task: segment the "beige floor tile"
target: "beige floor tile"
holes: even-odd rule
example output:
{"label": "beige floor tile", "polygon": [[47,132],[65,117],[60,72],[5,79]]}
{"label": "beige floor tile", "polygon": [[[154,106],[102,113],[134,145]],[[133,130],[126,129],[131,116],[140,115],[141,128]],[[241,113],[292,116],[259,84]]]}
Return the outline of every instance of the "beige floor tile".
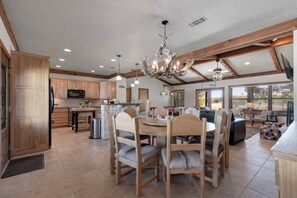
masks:
{"label": "beige floor tile", "polygon": [[263,167],[273,170],[275,170],[275,161],[269,160],[267,160]]}
{"label": "beige floor tile", "polygon": [[245,190],[240,197],[241,198],[267,198],[267,197],[263,195],[248,188],[246,189]]}
{"label": "beige floor tile", "polygon": [[225,179],[226,179],[243,186],[247,186],[254,176],[249,174],[244,173],[241,171],[231,168],[227,169],[226,168],[225,177],[224,175]]}
{"label": "beige floor tile", "polygon": [[274,198],[276,194],[277,187],[276,187],[274,182],[270,180],[264,179],[260,177],[256,176],[257,177],[254,177],[250,184],[249,183],[248,188],[264,195],[268,197]]}
{"label": "beige floor tile", "polygon": [[262,167],[258,173],[257,172],[257,176],[262,178],[264,179],[271,180],[269,181],[275,182],[275,172],[274,170],[263,167]]}
{"label": "beige floor tile", "polygon": [[230,159],[230,168],[237,169],[235,170],[242,171],[244,173],[251,175],[256,175],[256,174],[259,170],[262,167],[255,165],[251,164],[247,162],[245,162],[239,159]]}

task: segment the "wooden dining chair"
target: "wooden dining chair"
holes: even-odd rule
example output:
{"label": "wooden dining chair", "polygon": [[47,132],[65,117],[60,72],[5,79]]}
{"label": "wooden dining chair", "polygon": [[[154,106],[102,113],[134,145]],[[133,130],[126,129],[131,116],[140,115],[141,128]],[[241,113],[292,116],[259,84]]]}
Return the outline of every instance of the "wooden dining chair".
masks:
{"label": "wooden dining chair", "polygon": [[[133,118],[138,117],[138,114],[136,109],[134,108],[130,108],[132,107],[124,109],[123,108],[123,112],[127,113],[128,114]],[[151,136],[147,135],[140,135],[140,140],[145,140],[147,139],[149,144],[151,144]]]}
{"label": "wooden dining chair", "polygon": [[191,114],[196,116],[199,117],[199,110],[197,110],[197,109],[193,107],[189,107],[185,109],[184,108],[182,114]]}
{"label": "wooden dining chair", "polygon": [[216,188],[218,187],[218,172],[220,167],[220,175],[222,176],[224,175],[225,167],[225,157],[226,129],[225,124],[227,120],[227,115],[225,111],[221,110],[217,112],[216,119],[214,136],[213,140],[206,140],[205,153],[205,159],[206,167],[211,168],[212,172],[210,176],[207,175],[205,176],[206,180],[212,182],[212,186]]}
{"label": "wooden dining chair", "polygon": [[168,115],[168,111],[163,107],[156,107],[153,111],[153,117],[157,117],[158,115],[162,115],[167,116]]}
{"label": "wooden dining chair", "polygon": [[226,111],[227,116],[226,120],[224,124],[225,136],[225,168],[229,168],[229,147],[230,131],[232,119],[232,113],[229,109],[229,111]]}
{"label": "wooden dining chair", "polygon": [[[149,145],[141,145],[139,134],[139,122],[137,117],[133,118],[123,111],[116,116],[113,117],[113,128],[115,140],[116,150],[116,184],[120,184],[122,176],[121,171],[121,165],[122,163],[136,169],[136,195],[140,197],[142,189],[143,188],[155,179],[159,182],[159,155],[160,151],[159,148]],[[151,177],[144,182],[142,182],[142,168],[155,162],[155,175]],[[125,138],[120,136],[120,131],[127,131],[134,134],[135,139],[133,140]],[[125,144],[127,146],[122,146]]]}
{"label": "wooden dining chair", "polygon": [[[161,154],[162,154],[163,164],[162,168],[163,178],[165,178],[165,172],[166,174],[166,188],[166,192],[167,198],[171,197],[170,196],[170,182],[171,174],[200,174],[200,197],[204,197],[204,188],[205,184],[204,177],[204,155],[205,147],[206,125],[206,119],[204,118],[201,120],[195,116],[186,114],[185,115],[181,115],[172,120],[168,120],[167,125],[167,147],[162,149]],[[187,144],[177,144],[172,142],[172,138],[176,136],[198,136],[202,139],[199,143]]]}

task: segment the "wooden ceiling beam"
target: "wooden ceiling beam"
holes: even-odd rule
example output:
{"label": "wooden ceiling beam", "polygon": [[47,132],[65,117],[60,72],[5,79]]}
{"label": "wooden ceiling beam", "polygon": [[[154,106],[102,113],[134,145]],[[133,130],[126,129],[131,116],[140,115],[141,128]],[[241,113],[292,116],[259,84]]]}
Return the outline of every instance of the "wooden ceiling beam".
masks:
{"label": "wooden ceiling beam", "polygon": [[107,79],[110,77],[105,75],[92,74],[81,72],[72,71],[64,70],[54,69],[50,69],[50,73],[63,74],[67,75],[82,76],[87,77],[98,78]]}
{"label": "wooden ceiling beam", "polygon": [[[8,19],[3,5],[2,0],[0,0],[0,16],[2,19],[5,27],[11,40],[14,47],[16,51],[19,51],[20,50],[16,39],[13,33],[10,23]],[[7,50],[9,50],[8,48]]]}
{"label": "wooden ceiling beam", "polygon": [[136,77],[136,71],[137,73],[137,77],[144,76],[144,73],[140,70],[142,69],[138,69],[138,70],[131,71],[124,74],[123,74],[125,78],[129,78]]}
{"label": "wooden ceiling beam", "polygon": [[297,18],[296,18],[280,23],[248,34],[231,39],[217,44],[211,45],[211,46],[194,51],[177,57],[177,59],[181,62],[185,62],[187,59],[192,58],[201,58],[210,56],[223,53],[234,50],[247,47],[259,42],[265,42],[263,41],[273,40],[274,38],[292,35],[293,30],[297,30]]}
{"label": "wooden ceiling beam", "polygon": [[220,63],[230,72],[231,72],[234,77],[237,78],[238,78],[239,74],[224,60],[222,59],[220,59]]}
{"label": "wooden ceiling beam", "polygon": [[159,78],[155,78],[158,80],[169,85],[174,85],[168,82],[163,79]]}
{"label": "wooden ceiling beam", "polygon": [[270,47],[269,50],[269,52],[275,66],[277,72],[280,73],[282,72],[282,69],[278,58],[277,55],[276,51],[274,47]]}
{"label": "wooden ceiling beam", "polygon": [[186,84],[188,83],[175,75],[174,77],[173,75],[174,78],[184,84]]}
{"label": "wooden ceiling beam", "polygon": [[209,79],[198,71],[192,67],[191,67],[188,69],[197,75],[205,80],[205,81],[209,81]]}

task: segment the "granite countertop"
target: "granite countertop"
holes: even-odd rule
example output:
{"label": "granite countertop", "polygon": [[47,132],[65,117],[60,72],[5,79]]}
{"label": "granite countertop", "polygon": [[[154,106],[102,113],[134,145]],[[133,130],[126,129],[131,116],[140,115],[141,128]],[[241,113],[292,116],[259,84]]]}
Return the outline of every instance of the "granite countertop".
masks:
{"label": "granite countertop", "polygon": [[95,111],[99,109],[97,108],[91,108],[85,107],[87,108],[71,108],[71,111],[76,111],[74,112],[78,111],[77,112],[92,111]]}
{"label": "granite countertop", "polygon": [[56,106],[53,108],[58,109],[68,109],[70,107],[66,107]]}
{"label": "granite countertop", "polygon": [[140,105],[140,103],[118,103],[116,104],[101,104],[104,105]]}

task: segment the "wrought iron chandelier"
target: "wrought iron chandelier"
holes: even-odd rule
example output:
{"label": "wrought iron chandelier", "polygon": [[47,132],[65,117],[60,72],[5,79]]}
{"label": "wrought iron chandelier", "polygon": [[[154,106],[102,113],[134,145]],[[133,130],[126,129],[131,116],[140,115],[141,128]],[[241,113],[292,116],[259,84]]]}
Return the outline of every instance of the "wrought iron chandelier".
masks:
{"label": "wrought iron chandelier", "polygon": [[222,69],[218,67],[219,59],[216,60],[217,64],[217,67],[212,71],[214,72],[213,75],[213,80],[215,81],[219,81],[223,79],[222,70]]}
{"label": "wrought iron chandelier", "polygon": [[184,64],[180,63],[179,61],[175,61],[176,55],[176,53],[172,52],[170,48],[166,45],[166,41],[169,36],[167,36],[166,31],[166,26],[168,22],[169,21],[166,20],[162,21],[162,25],[164,25],[164,36],[160,35],[163,39],[153,61],[153,62],[150,63],[148,58],[144,58],[141,63],[142,69],[145,75],[147,76],[156,78],[161,77],[171,78],[174,76],[183,76],[186,74],[186,70],[190,68],[193,65],[194,61],[193,59],[187,59],[186,63]]}

